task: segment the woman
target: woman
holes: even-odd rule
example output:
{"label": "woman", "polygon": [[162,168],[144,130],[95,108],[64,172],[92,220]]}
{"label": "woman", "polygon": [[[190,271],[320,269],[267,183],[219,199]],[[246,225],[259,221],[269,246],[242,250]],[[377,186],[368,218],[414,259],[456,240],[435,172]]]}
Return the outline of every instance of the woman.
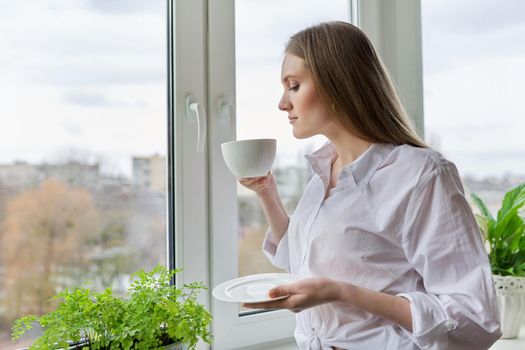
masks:
{"label": "woman", "polygon": [[302,139],[322,133],[330,141],[307,158],[315,172],[291,218],[286,212],[278,195],[273,175],[239,180],[241,184],[256,192],[261,201],[269,226],[262,249],[273,265],[304,277],[300,281],[270,290],[270,297],[289,296],[281,300],[244,306],[255,308],[284,308],[297,312],[296,340],[301,349],[487,349],[500,337],[500,328],[491,273],[475,220],[465,197],[456,167],[437,152],[427,147],[412,130],[386,71],[368,39],[356,26],[342,22],[328,22],[306,29],[292,36],[286,48],[282,68],[283,95],[278,107],[287,113],[295,137]]}

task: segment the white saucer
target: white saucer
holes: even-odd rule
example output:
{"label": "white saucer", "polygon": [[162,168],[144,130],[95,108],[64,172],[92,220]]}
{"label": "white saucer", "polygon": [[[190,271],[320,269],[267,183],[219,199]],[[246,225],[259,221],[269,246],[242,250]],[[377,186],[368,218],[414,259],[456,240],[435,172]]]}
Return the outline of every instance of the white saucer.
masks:
{"label": "white saucer", "polygon": [[296,275],[285,273],[265,273],[263,274],[258,274],[245,276],[224,282],[215,287],[212,292],[213,296],[217,299],[223,301],[241,303],[257,303],[283,299],[288,296],[283,296],[272,299],[268,297],[268,291],[277,286],[294,282],[301,279]]}

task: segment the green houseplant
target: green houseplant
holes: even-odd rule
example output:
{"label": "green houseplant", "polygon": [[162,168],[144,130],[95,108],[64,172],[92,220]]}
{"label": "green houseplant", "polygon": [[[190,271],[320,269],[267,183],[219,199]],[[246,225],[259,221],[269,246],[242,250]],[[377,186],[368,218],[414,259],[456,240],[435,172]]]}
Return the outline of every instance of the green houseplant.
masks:
{"label": "green houseplant", "polygon": [[[53,311],[40,317],[30,315],[17,320],[13,327],[12,337],[14,341],[33,326],[34,321],[40,323],[44,331],[41,337],[34,342],[30,349],[98,349],[102,350],[117,349],[127,350],[132,349],[194,349],[199,339],[210,344],[211,338],[208,328],[211,321],[211,315],[196,299],[199,292],[207,287],[198,282],[186,284],[180,289],[170,285],[170,280],[179,270],[170,271],[158,265],[150,272],[139,271],[132,276],[132,283],[128,290],[128,298],[115,297],[110,288],[101,293],[94,292],[87,288],[79,288],[72,291],[66,290],[57,294],[55,298],[60,300],[59,306]],[[175,348],[173,344],[179,344]]]}
{"label": "green houseplant", "polygon": [[497,295],[501,319],[502,338],[512,338],[517,337],[525,312],[525,222],[520,213],[525,204],[525,182],[506,193],[496,217],[492,215],[481,198],[474,193],[471,193],[471,198],[481,213],[475,215],[479,227],[487,247]]}

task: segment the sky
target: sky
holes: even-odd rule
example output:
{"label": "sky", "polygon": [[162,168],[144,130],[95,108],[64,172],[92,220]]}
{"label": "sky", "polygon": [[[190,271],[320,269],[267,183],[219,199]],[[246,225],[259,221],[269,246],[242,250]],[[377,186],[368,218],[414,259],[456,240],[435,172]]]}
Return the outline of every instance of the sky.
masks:
{"label": "sky", "polygon": [[[23,159],[31,163],[73,160],[100,162],[104,172],[129,176],[131,172],[131,157],[166,153],[166,49],[164,0],[28,0],[20,1],[0,0],[0,141],[0,165]],[[525,109],[522,104],[522,87],[525,76],[525,3],[519,0],[422,0],[422,20],[425,120],[427,141],[456,163],[461,173],[481,177],[525,174]],[[349,20],[349,7],[346,1],[238,0],[236,4],[237,106],[238,138],[273,137],[278,139],[278,164],[294,161],[324,141],[321,137],[314,140],[294,140],[285,114],[276,108],[282,89],[280,82],[280,66],[284,44],[289,36],[310,24],[332,19]]]}
{"label": "sky", "polygon": [[443,153],[457,164],[461,173],[474,175],[474,177],[525,174],[525,110],[522,103],[523,95],[522,83],[525,79],[525,2],[518,0],[498,1],[494,0],[430,1],[422,0],[422,11],[425,121],[427,138],[436,140]]}
{"label": "sky", "polygon": [[32,0],[16,1],[0,0],[0,97],[1,109],[0,137],[3,146],[0,150],[0,164],[20,160],[31,162],[74,160],[100,162],[107,173],[129,175],[131,171],[130,155],[166,154],[166,50],[164,1],[158,0],[145,1],[65,0]]}

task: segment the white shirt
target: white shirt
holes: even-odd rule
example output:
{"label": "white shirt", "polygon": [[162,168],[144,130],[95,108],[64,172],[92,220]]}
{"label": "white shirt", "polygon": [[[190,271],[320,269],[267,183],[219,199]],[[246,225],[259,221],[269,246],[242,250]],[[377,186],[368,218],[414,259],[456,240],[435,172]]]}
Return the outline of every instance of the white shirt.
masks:
{"label": "white shirt", "polygon": [[328,303],[297,313],[296,340],[301,349],[324,350],[333,346],[346,349],[379,350],[410,349],[477,350],[489,348],[501,335],[494,286],[487,256],[472,212],[465,198],[461,182],[455,165],[433,150],[404,145],[374,144],[360,158],[341,170],[336,186],[323,201],[330,180],[331,164],[336,154],[334,146],[329,143],[307,157],[315,173],[289,221],[288,230],[277,245],[270,240],[272,233],[268,232],[263,244],[263,251],[275,266],[301,276],[321,276],[409,299],[413,323],[413,332],[408,331],[392,322],[341,302]]}

